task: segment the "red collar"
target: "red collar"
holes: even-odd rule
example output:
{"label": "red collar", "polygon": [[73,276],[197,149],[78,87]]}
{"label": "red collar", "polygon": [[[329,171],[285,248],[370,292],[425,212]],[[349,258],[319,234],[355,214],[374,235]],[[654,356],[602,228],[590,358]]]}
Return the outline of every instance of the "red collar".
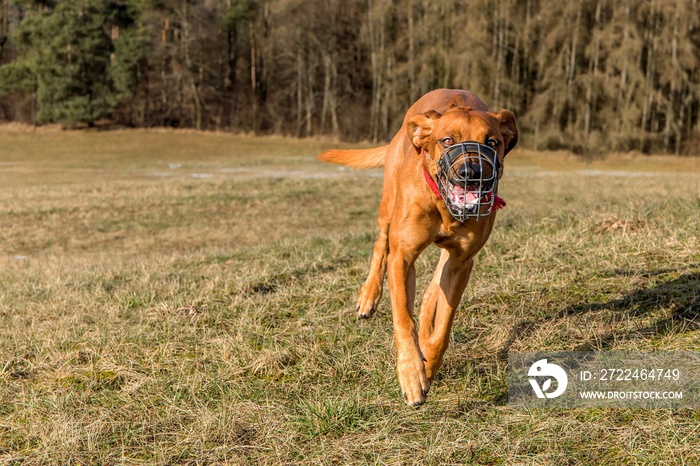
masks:
{"label": "red collar", "polygon": [[424,166],[423,168],[423,173],[427,183],[431,190],[438,198],[442,199],[439,189],[436,183],[432,178]]}
{"label": "red collar", "polygon": [[[423,168],[423,173],[426,181],[431,190],[438,198],[442,199],[439,189],[436,183],[432,178],[424,166]],[[492,211],[497,211],[506,206],[506,203],[504,199],[498,196],[496,196],[493,204]]]}

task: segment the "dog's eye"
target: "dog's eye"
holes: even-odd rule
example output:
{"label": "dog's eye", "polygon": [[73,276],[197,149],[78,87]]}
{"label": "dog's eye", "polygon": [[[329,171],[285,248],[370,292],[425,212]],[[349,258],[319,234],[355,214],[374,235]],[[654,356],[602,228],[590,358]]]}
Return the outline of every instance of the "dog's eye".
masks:
{"label": "dog's eye", "polygon": [[445,137],[440,141],[442,145],[446,147],[449,146],[453,145],[453,140],[449,137]]}
{"label": "dog's eye", "polygon": [[499,142],[493,138],[489,138],[487,141],[487,145],[493,148],[495,148],[498,146]]}

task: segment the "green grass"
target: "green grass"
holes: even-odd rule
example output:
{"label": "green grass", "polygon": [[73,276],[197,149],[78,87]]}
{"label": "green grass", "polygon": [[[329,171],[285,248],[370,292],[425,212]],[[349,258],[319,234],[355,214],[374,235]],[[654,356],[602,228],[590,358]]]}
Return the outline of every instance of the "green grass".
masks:
{"label": "green grass", "polygon": [[[68,132],[0,130],[0,464],[452,464],[633,465],[700,463],[700,418],[696,410],[579,409],[575,410],[512,409],[505,406],[508,350],[659,349],[700,349],[700,160],[622,156],[586,163],[568,154],[516,151],[508,157],[500,193],[508,202],[485,249],[480,253],[452,333],[452,344],[425,406],[417,410],[404,407],[395,375],[391,315],[387,296],[373,320],[357,322],[353,313],[356,293],[364,278],[376,229],[375,218],[381,190],[381,172],[346,170],[316,162],[313,156],[332,142],[165,131]],[[419,288],[424,289],[438,256],[433,247],[418,260]]]}

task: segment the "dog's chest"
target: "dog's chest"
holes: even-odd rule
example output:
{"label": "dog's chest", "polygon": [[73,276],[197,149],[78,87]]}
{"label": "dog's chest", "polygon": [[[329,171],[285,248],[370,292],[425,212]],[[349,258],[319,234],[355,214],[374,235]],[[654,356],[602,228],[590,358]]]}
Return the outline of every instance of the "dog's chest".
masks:
{"label": "dog's chest", "polygon": [[464,223],[454,222],[447,226],[442,225],[434,242],[438,246],[442,248],[464,252],[470,255],[478,251],[485,243],[491,230],[492,222],[487,222],[483,221],[468,221]]}

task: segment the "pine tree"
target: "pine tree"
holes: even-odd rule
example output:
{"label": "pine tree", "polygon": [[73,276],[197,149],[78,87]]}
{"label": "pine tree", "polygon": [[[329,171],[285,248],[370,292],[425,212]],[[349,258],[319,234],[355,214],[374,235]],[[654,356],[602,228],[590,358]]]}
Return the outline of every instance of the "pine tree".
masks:
{"label": "pine tree", "polygon": [[127,76],[133,64],[133,47],[129,47],[129,33],[119,45],[123,61],[117,61],[115,41],[119,38],[110,35],[122,25],[127,25],[132,22],[129,8],[121,2],[114,2],[106,0],[63,0],[55,3],[39,1],[23,3],[26,15],[15,35],[20,57],[15,64],[3,66],[2,75],[12,77],[8,85],[34,90],[38,109],[36,117],[37,123],[60,122],[69,124],[84,123],[91,125],[100,118],[108,116],[119,100],[120,94],[129,93],[134,84],[128,81]]}

